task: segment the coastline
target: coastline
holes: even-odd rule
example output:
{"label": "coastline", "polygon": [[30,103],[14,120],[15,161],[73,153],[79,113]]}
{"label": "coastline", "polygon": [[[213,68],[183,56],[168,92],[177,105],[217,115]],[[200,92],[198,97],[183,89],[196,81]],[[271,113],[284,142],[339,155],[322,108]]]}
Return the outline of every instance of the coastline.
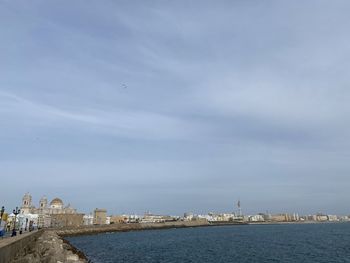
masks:
{"label": "coastline", "polygon": [[85,254],[85,253],[80,250],[70,243],[67,237],[80,236],[92,235],[96,235],[105,233],[122,232],[138,231],[151,230],[155,230],[181,228],[205,227],[216,226],[239,225],[247,225],[246,223],[226,222],[224,223],[212,224],[205,221],[198,222],[194,221],[189,221],[187,222],[176,222],[156,223],[139,224],[141,223],[126,224],[98,225],[74,228],[56,229],[55,232],[64,242],[70,246],[70,250],[85,262],[91,262]]}
{"label": "coastline", "polygon": [[211,223],[204,221],[179,221],[160,223],[142,223],[122,224],[100,225],[86,226],[57,229],[44,229],[23,235],[13,239],[2,240],[1,253],[4,257],[0,259],[0,263],[4,262],[19,262],[23,263],[38,262],[90,262],[87,256],[81,251],[69,242],[68,237],[88,235],[96,235],[104,233],[122,232],[152,230],[157,230],[179,228],[208,227],[223,226],[265,225],[278,225],[295,224],[299,225],[304,224],[324,224],[347,223],[345,222],[318,222],[314,221],[300,222],[252,222],[248,223],[242,222],[229,222]]}
{"label": "coastline", "polygon": [[207,222],[201,221],[190,221],[186,222],[182,221],[181,222],[175,221],[177,222],[153,223],[141,223],[121,224],[101,225],[97,225],[77,227],[71,228],[55,229],[55,231],[59,236],[64,237],[86,235],[93,235],[102,233],[115,232],[123,232],[134,231],[151,230],[164,229],[177,228],[198,227],[213,226]]}
{"label": "coastline", "polygon": [[59,237],[67,243],[72,247],[72,251],[87,262],[90,262],[87,256],[68,241],[66,238],[75,236],[96,235],[105,233],[122,232],[138,231],[151,230],[157,230],[179,228],[207,227],[228,226],[260,225],[291,225],[295,224],[299,225],[306,224],[326,224],[343,223],[347,222],[319,222],[315,221],[299,222],[248,222],[250,223],[242,222],[226,222],[214,223],[190,221],[183,221],[181,222],[151,223],[141,224],[143,223],[123,224],[102,225],[87,226],[75,228],[65,229],[60,229],[55,231]]}
{"label": "coastline", "polygon": [[294,224],[325,224],[344,223],[348,222],[320,222],[316,221],[296,222],[222,222],[210,223],[206,221],[173,221],[175,222],[155,223],[135,223],[125,224],[125,223],[105,225],[98,225],[84,226],[68,228],[57,229],[53,229],[59,236],[64,237],[76,236],[85,235],[94,235],[102,233],[119,232],[137,231],[166,229],[177,228],[200,227],[221,226],[226,226],[233,225],[237,226],[244,225],[271,225]]}

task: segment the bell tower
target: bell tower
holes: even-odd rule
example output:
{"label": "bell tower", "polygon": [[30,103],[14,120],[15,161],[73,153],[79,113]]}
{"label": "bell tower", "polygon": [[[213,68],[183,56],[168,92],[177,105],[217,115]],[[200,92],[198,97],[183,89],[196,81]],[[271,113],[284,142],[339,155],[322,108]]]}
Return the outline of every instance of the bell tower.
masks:
{"label": "bell tower", "polygon": [[39,209],[46,209],[47,207],[48,201],[46,197],[47,196],[43,196],[40,200],[39,205]]}
{"label": "bell tower", "polygon": [[23,196],[22,201],[21,213],[24,214],[29,214],[31,212],[32,204],[32,196],[28,193],[27,193]]}

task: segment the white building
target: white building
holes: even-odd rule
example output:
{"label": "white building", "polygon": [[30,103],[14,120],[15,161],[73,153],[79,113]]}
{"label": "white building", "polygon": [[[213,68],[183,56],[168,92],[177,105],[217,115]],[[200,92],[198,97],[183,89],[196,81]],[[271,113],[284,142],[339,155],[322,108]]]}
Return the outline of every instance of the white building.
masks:
{"label": "white building", "polygon": [[263,215],[259,215],[259,214],[257,215],[253,215],[248,217],[248,220],[251,222],[264,222],[265,220]]}
{"label": "white building", "polygon": [[328,215],[328,221],[334,222],[335,221],[339,221],[338,216],[336,215]]}
{"label": "white building", "polygon": [[36,228],[38,225],[38,214],[20,214],[17,216],[18,220],[18,229],[23,230],[29,230],[30,227]]}
{"label": "white building", "polygon": [[86,225],[93,225],[94,218],[92,214],[88,214],[90,215],[84,215],[83,218],[83,224]]}

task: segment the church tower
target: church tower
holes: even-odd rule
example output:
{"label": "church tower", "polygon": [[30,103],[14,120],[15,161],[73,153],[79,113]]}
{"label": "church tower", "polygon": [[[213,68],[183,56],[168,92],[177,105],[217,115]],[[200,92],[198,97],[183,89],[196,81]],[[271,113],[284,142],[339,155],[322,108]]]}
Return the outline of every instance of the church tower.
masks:
{"label": "church tower", "polygon": [[46,209],[47,207],[48,201],[46,197],[47,196],[44,196],[40,199],[39,204],[39,209]]}
{"label": "church tower", "polygon": [[23,214],[27,214],[31,213],[32,203],[32,196],[28,193],[27,193],[23,196],[22,201],[21,213]]}

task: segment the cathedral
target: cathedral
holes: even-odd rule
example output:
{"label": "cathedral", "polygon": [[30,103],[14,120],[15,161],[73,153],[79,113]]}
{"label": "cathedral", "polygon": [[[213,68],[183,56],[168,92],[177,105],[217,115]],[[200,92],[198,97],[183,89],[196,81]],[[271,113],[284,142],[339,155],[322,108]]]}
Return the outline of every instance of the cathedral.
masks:
{"label": "cathedral", "polygon": [[45,196],[40,199],[38,208],[32,204],[32,197],[28,192],[22,197],[21,215],[18,216],[29,219],[39,228],[51,227],[55,227],[78,226],[83,225],[83,218],[84,214],[77,213],[76,209],[72,208],[69,204],[65,207],[63,201],[59,198],[54,198],[49,204],[47,199]]}
{"label": "cathedral", "polygon": [[43,215],[64,214],[76,214],[76,209],[72,208],[69,204],[65,207],[63,201],[59,198],[54,198],[48,205],[48,201],[45,196],[41,198],[39,202],[39,206],[36,208],[32,203],[32,196],[28,193],[26,193],[23,197],[22,199],[21,214],[36,214]]}

